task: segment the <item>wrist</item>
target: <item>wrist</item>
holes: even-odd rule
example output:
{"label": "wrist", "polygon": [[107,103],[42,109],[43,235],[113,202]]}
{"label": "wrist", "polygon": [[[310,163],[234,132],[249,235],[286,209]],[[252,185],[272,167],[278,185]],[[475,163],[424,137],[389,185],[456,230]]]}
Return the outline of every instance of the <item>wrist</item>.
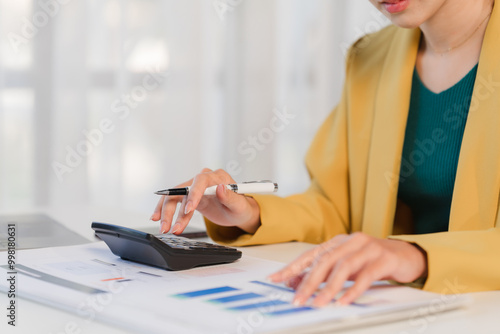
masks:
{"label": "wrist", "polygon": [[245,222],[238,225],[238,227],[247,233],[252,234],[254,234],[258,229],[261,225],[260,214],[260,208],[256,200],[251,197],[247,196],[246,198],[248,202],[250,208],[249,213],[250,211],[250,217]]}
{"label": "wrist", "polygon": [[419,252],[415,254],[418,259],[417,261],[422,264],[423,268],[423,269],[420,275],[417,279],[418,280],[424,280],[427,278],[428,274],[428,259],[427,252],[421,247],[418,244],[412,243],[409,244],[414,247]]}

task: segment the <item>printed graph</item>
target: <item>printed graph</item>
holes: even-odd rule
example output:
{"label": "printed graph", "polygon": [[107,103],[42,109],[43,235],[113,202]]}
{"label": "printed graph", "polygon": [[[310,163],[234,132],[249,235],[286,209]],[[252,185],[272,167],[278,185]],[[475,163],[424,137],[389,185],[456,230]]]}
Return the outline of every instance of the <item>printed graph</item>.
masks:
{"label": "printed graph", "polygon": [[294,291],[285,287],[260,281],[251,281],[241,286],[223,286],[180,293],[171,296],[180,299],[193,299],[198,300],[203,303],[209,304],[227,311],[240,312],[259,311],[265,316],[272,317],[300,313],[314,310],[314,307],[297,307],[291,304]]}

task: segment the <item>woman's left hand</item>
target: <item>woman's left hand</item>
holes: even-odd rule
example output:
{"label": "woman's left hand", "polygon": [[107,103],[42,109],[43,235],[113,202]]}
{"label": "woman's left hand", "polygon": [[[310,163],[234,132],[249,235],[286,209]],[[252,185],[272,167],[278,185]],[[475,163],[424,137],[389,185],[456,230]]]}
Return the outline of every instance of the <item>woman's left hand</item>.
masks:
{"label": "woman's left hand", "polygon": [[331,302],[342,289],[345,282],[350,279],[356,282],[336,302],[341,305],[347,305],[354,301],[366,291],[375,280],[392,280],[403,283],[411,282],[427,274],[427,263],[426,254],[414,245],[404,241],[375,238],[363,233],[358,232],[350,235],[339,235],[324,243],[306,252],[281,270],[268,277],[274,282],[285,282],[296,290],[294,305],[304,305],[307,301],[317,290],[320,284],[325,282],[324,286],[317,294],[313,301],[313,306],[323,306]]}

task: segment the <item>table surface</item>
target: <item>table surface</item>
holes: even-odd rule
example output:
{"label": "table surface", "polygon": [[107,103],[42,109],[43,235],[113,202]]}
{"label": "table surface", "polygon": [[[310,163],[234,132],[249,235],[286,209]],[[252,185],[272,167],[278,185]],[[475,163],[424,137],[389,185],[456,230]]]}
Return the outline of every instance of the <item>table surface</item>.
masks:
{"label": "table surface", "polygon": [[[500,333],[500,291],[494,291],[468,294],[474,301],[465,308],[435,315],[414,319],[414,318],[386,324],[354,329],[342,332],[354,334],[363,333],[379,334],[396,333],[400,334],[423,333]],[[88,322],[73,314],[46,306],[20,297],[17,301],[18,306],[17,321],[17,327],[8,326],[6,316],[2,317],[0,333],[38,333],[57,334],[98,333],[121,334],[129,332],[96,321]],[[35,212],[40,213],[46,213],[66,226],[90,240],[93,240],[93,232],[89,227],[92,220],[109,222],[131,227],[151,227],[153,223],[149,221],[142,214],[125,212],[111,208],[71,208],[67,207],[58,209],[38,208],[33,208],[29,210],[19,210],[1,211],[0,214],[15,214]],[[287,263],[315,245],[294,242],[289,243],[241,248],[244,256],[250,256]],[[6,305],[7,299],[6,294],[0,293],[0,305]],[[192,224],[201,226],[203,222],[198,218]],[[71,324],[77,324],[79,331],[75,331]]]}

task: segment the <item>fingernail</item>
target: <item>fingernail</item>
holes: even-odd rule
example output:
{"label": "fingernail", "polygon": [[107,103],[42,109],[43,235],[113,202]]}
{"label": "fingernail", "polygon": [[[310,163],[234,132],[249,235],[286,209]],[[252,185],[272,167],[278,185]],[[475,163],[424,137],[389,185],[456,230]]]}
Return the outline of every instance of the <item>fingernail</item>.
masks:
{"label": "fingernail", "polygon": [[161,222],[161,225],[160,230],[162,234],[166,233],[167,232],[166,225],[165,227],[166,223],[165,222]]}
{"label": "fingernail", "polygon": [[184,214],[186,215],[190,213],[192,210],[192,202],[190,201],[188,202],[187,203],[185,207],[185,211]]}
{"label": "fingernail", "polygon": [[279,281],[276,276],[275,274],[268,276],[267,279],[269,281],[275,283]]}
{"label": "fingernail", "polygon": [[272,275],[270,275],[265,279],[269,282],[276,283],[277,281],[276,277],[273,273]]}
{"label": "fingernail", "polygon": [[301,296],[295,296],[295,297],[292,304],[295,306],[302,306],[304,303],[304,298]]}
{"label": "fingernail", "polygon": [[154,215],[153,214],[150,218],[150,220],[153,220]]}
{"label": "fingernail", "polygon": [[180,224],[176,223],[173,227],[172,229],[172,233],[173,233],[177,232],[180,228]]}

